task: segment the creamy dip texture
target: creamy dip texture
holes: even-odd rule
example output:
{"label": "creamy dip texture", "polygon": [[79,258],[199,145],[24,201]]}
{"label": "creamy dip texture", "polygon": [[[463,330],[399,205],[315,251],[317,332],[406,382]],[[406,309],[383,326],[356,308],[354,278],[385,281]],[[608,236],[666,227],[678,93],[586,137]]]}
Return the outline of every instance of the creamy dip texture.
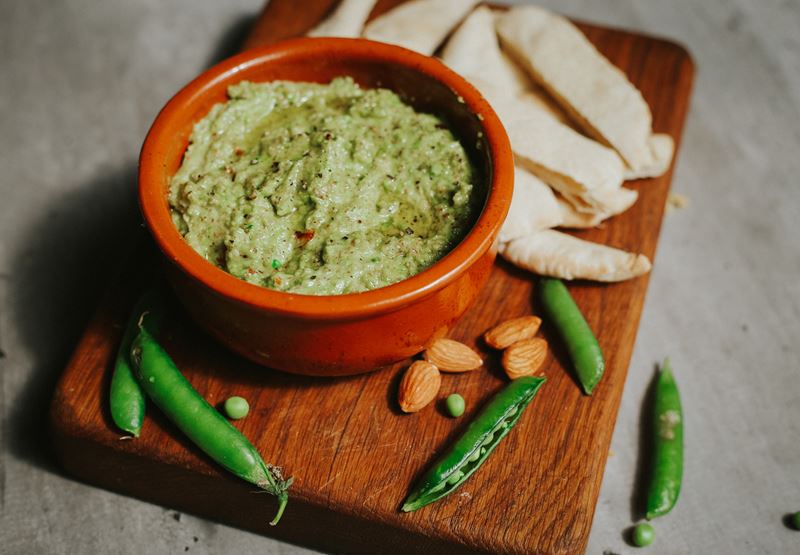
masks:
{"label": "creamy dip texture", "polygon": [[387,286],[424,270],[454,247],[473,223],[477,176],[463,147],[437,116],[416,112],[389,89],[362,89],[349,78],[337,78],[327,85],[289,82],[256,83],[242,82],[228,88],[229,101],[217,105],[194,128],[182,165],[171,181],[169,197],[174,223],[192,248],[215,265],[245,281],[278,290],[315,295],[345,294]]}

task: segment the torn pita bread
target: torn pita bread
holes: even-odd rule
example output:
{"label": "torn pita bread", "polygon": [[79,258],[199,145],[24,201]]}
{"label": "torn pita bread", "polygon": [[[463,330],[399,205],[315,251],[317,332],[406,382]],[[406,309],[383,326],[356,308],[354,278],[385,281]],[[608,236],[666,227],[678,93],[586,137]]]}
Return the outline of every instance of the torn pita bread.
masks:
{"label": "torn pita bread", "polygon": [[622,71],[602,56],[582,32],[564,17],[534,6],[515,7],[496,18],[496,25],[503,46],[528,72],[531,77],[546,89],[581,127],[591,136],[615,149],[634,173],[655,165],[649,139],[652,133],[652,117],[649,107],[640,93],[630,82]]}
{"label": "torn pita bread", "polygon": [[464,22],[449,40],[441,56],[444,62],[475,85],[492,105],[506,128],[514,152],[519,164],[557,190],[580,198],[586,212],[605,212],[609,209],[593,196],[593,191],[619,189],[623,181],[624,163],[614,151],[588,138],[562,123],[544,106],[540,97],[529,91],[526,80],[500,50],[493,24],[495,16],[487,7],[478,7]]}
{"label": "torn pita bread", "polygon": [[546,91],[537,84],[531,82],[531,87],[522,92],[518,95],[521,100],[537,105],[541,109],[547,112],[548,114],[561,123],[577,131],[580,131],[574,123],[558,104],[546,93]]}
{"label": "torn pita bread", "polygon": [[645,255],[629,253],[621,250],[582,240],[560,232],[551,230],[543,230],[501,245],[500,253],[507,260],[517,266],[541,275],[570,280],[575,279],[584,279],[605,282],[623,281],[647,273],[651,267],[649,259]]}
{"label": "torn pita bread", "polygon": [[442,59],[449,67],[469,80],[477,78],[508,95],[518,95],[535,104],[566,125],[573,125],[569,117],[551,97],[537,84],[505,53],[500,49],[495,29],[495,13],[485,5],[481,5],[471,12],[449,39],[442,53]]}
{"label": "torn pita bread", "polygon": [[652,164],[636,170],[630,168],[626,168],[625,175],[625,179],[628,180],[662,176],[668,170],[673,158],[675,145],[672,137],[666,134],[653,134],[648,138],[648,143],[652,153]]}
{"label": "torn pita bread", "polygon": [[528,235],[540,230],[558,226],[561,222],[561,213],[554,193],[547,185],[530,173],[516,166],[515,173],[514,189],[511,203],[508,214],[498,236],[498,240],[503,243]]}
{"label": "torn pita bread", "polygon": [[604,201],[607,211],[594,213],[577,211],[571,202],[562,196],[557,197],[562,222],[557,227],[572,229],[584,229],[594,227],[609,218],[625,211],[633,205],[639,196],[637,191],[622,187],[616,190],[602,193],[605,197]]}
{"label": "torn pita bread", "polygon": [[479,0],[411,0],[401,4],[368,24],[363,32],[363,37],[373,40],[398,45],[426,55],[431,55],[447,36],[472,9]]}
{"label": "torn pita bread", "polygon": [[524,71],[500,51],[494,25],[495,16],[491,9],[486,6],[479,6],[464,20],[447,42],[441,56],[444,63],[449,67],[466,78],[476,77],[509,95],[521,93],[534,84]]}
{"label": "torn pita bread", "polygon": [[360,36],[366,22],[377,0],[340,0],[338,6],[328,17],[306,34],[311,37],[339,37],[356,38]]}
{"label": "torn pita bread", "polygon": [[506,128],[517,162],[523,167],[563,194],[580,199],[580,205],[576,205],[577,209],[584,212],[606,212],[610,209],[605,204],[605,197],[599,192],[619,189],[622,185],[624,165],[615,152],[564,125],[534,103],[521,98],[509,98],[494,100],[488,97]]}

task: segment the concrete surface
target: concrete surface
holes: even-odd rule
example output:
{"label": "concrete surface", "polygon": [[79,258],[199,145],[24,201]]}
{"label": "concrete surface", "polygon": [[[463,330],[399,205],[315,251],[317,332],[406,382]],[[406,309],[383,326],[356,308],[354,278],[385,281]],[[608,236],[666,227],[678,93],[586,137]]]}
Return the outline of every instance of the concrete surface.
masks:
{"label": "concrete surface", "polygon": [[[655,523],[658,538],[648,554],[798,553],[800,534],[783,526],[784,514],[800,509],[800,379],[800,232],[800,33],[800,4],[796,1],[692,0],[548,0],[543,3],[583,19],[655,33],[682,41],[693,52],[700,72],[673,189],[690,197],[690,206],[667,216],[588,550],[590,554],[634,552],[622,535],[631,524],[641,403],[655,362],[670,354],[683,392],[687,426],[685,487],[675,512]],[[302,549],[73,482],[55,467],[42,430],[51,389],[95,301],[115,256],[114,243],[136,219],[133,194],[137,151],[153,116],[169,96],[201,69],[234,49],[250,18],[260,7],[260,0],[90,1],[3,0],[0,4],[0,316],[2,432],[0,553],[304,553]]]}

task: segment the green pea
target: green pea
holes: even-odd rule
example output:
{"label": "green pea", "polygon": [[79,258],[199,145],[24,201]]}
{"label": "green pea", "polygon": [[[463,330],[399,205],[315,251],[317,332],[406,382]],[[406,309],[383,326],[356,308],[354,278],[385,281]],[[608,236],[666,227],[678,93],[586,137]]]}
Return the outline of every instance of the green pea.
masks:
{"label": "green pea", "polygon": [[233,396],[224,401],[224,411],[230,419],[237,420],[241,419],[247,416],[249,412],[249,404],[246,399],[239,396]]}
{"label": "green pea", "polygon": [[455,470],[452,474],[447,480],[447,484],[452,485],[456,484],[457,483],[463,478],[464,474],[464,472],[460,470]]}
{"label": "green pea", "polygon": [[450,416],[455,418],[460,416],[464,413],[465,409],[465,400],[460,394],[455,393],[448,396],[446,400],[446,405],[448,413]]}
{"label": "green pea", "polygon": [[633,528],[632,539],[635,546],[640,547],[644,547],[651,544],[654,540],[655,536],[654,528],[649,523],[640,523]]}
{"label": "green pea", "polygon": [[795,530],[800,530],[800,512],[796,512],[791,515],[790,514],[790,519],[789,519],[792,526]]}

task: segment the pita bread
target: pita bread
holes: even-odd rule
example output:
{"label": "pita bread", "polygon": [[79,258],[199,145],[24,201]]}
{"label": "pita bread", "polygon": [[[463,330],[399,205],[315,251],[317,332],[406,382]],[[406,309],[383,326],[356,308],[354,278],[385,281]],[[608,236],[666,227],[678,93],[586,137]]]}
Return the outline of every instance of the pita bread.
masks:
{"label": "pita bread", "polygon": [[328,17],[306,34],[311,37],[341,37],[356,38],[360,36],[363,28],[377,0],[340,0],[338,6]]}
{"label": "pita bread", "polygon": [[364,30],[363,35],[367,39],[398,45],[426,55],[431,55],[447,36],[472,9],[479,0],[412,0],[403,3],[369,23]]}
{"label": "pita bread", "polygon": [[573,229],[584,229],[594,227],[609,218],[625,211],[633,205],[638,197],[638,192],[624,187],[619,189],[605,193],[604,203],[607,207],[607,211],[594,213],[578,211],[571,202],[562,196],[556,196],[561,216],[561,223],[558,227]]}
{"label": "pita bread", "polygon": [[651,135],[652,118],[650,110],[642,95],[630,82],[622,71],[603,57],[581,31],[565,18],[533,5],[513,8],[496,19],[498,33],[505,48],[528,72],[530,76],[547,90],[570,115],[589,135],[614,148],[632,170],[639,171],[653,165],[653,155],[648,140]]}
{"label": "pita bread", "polygon": [[519,95],[521,100],[537,105],[541,109],[547,112],[548,114],[561,123],[577,131],[580,131],[574,123],[555,101],[550,97],[544,89],[535,83],[531,82],[531,86]]}
{"label": "pita bread", "polygon": [[442,61],[452,69],[466,78],[479,78],[505,94],[510,95],[523,92],[533,84],[524,71],[500,51],[494,26],[495,16],[491,9],[486,6],[479,6],[467,17],[449,39],[442,52]]}
{"label": "pita bread", "polygon": [[626,167],[625,176],[626,180],[655,177],[662,175],[666,172],[671,164],[674,153],[675,146],[672,137],[666,134],[654,134],[649,137],[648,142],[652,155],[652,164],[641,168],[637,171]]}
{"label": "pita bread", "polygon": [[442,59],[450,68],[469,79],[478,79],[508,96],[519,95],[525,100],[537,105],[562,123],[572,126],[569,116],[548,95],[545,90],[528,77],[524,70],[515,63],[499,46],[495,29],[495,13],[484,4],[474,10],[462,23],[449,39],[443,50]]}
{"label": "pita bread", "polygon": [[599,212],[609,211],[604,204],[604,197],[597,192],[619,189],[622,185],[624,166],[622,161],[614,151],[586,137],[561,123],[535,103],[522,97],[495,99],[488,95],[489,100],[506,128],[517,162],[523,167],[563,194],[581,198],[582,211]]}
{"label": "pita bread", "polygon": [[583,279],[605,282],[623,281],[647,273],[651,267],[649,259],[645,255],[629,253],[621,250],[582,240],[566,234],[551,230],[544,230],[512,241],[501,246],[500,252],[503,257],[515,265],[541,275],[550,276],[568,280]]}
{"label": "pita bread", "polygon": [[561,213],[554,193],[549,187],[533,175],[521,168],[515,166],[515,175],[514,190],[508,214],[498,236],[498,240],[502,243],[528,235],[540,230],[558,226],[561,222]]}
{"label": "pita bread", "polygon": [[559,191],[581,198],[585,206],[584,211],[593,213],[609,210],[592,195],[593,191],[618,189],[622,185],[624,164],[614,151],[588,138],[562,123],[538,93],[529,90],[525,79],[511,61],[500,50],[493,24],[495,16],[487,7],[478,7],[464,22],[449,40],[441,56],[444,62],[475,85],[492,105],[506,128],[514,152],[520,165]]}

